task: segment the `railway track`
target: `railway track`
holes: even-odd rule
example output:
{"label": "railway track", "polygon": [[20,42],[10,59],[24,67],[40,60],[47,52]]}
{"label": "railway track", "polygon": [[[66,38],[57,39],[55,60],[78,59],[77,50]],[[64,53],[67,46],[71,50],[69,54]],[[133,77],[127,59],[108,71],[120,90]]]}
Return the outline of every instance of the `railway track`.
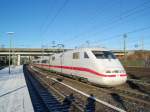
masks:
{"label": "railway track", "polygon": [[[102,91],[109,93],[114,93],[112,92],[119,93],[119,95],[124,97],[128,99],[135,100],[136,103],[140,102],[141,103],[149,105],[150,99],[150,94],[146,93],[144,90],[144,88],[140,89],[141,88],[133,83],[131,83],[130,86],[133,85],[131,86],[135,86],[131,88],[127,86],[129,85],[127,84],[123,84],[126,86],[120,87],[116,87],[109,89],[99,87],[98,89],[100,89]],[[138,91],[139,89],[141,91]],[[138,90],[136,90],[137,88]]]}
{"label": "railway track", "polygon": [[[75,104],[84,111],[87,112],[93,112],[93,111],[87,109],[87,100],[90,96],[89,94],[85,93],[84,92],[77,89],[73,88],[69,85],[67,85],[64,83],[58,83],[60,82],[54,79],[59,77],[51,78],[45,74],[41,75],[41,72],[39,76],[38,74],[38,78],[49,85],[53,86],[53,88],[54,88],[62,94],[66,95],[70,95],[68,94],[73,93],[76,100],[75,99]],[[124,110],[110,104],[104,101],[97,99],[96,100],[96,110],[95,112],[101,112],[99,111],[110,112],[114,112],[118,111],[121,112],[125,112]]]}
{"label": "railway track", "polygon": [[[144,109],[144,112],[148,112],[149,110],[148,106],[149,108],[150,104],[149,106],[150,103],[146,100],[145,102],[142,98],[141,100],[141,95],[144,99],[145,97],[142,96],[142,94],[138,93],[137,92],[135,97],[135,92],[129,91],[131,92],[123,90],[122,92],[122,90],[118,88],[114,90],[115,89],[109,89],[96,87],[91,85],[87,84],[71,79],[65,78],[63,76],[63,80],[64,78],[66,82],[72,86],[76,85],[75,84],[79,85],[83,85],[86,87],[82,88],[84,92],[85,91],[88,91],[86,92],[91,91],[96,95],[98,93],[104,93],[108,95],[101,95],[103,96],[98,95],[97,97],[101,98],[106,97],[108,97],[107,100],[109,102],[113,104],[118,106],[119,107],[129,111],[133,111],[132,112],[141,110],[143,111]],[[56,88],[60,91],[64,91],[60,89],[62,88],[58,86]],[[117,101],[112,101],[112,98],[109,98],[112,97]],[[50,75],[45,75],[45,77],[50,77]],[[55,78],[58,78],[58,75],[56,75]],[[88,88],[89,90],[84,89],[84,88]],[[45,78],[45,80],[49,80],[47,79]],[[61,77],[62,78],[60,75],[59,78]],[[140,98],[140,99],[138,98],[139,96]],[[105,98],[104,101],[106,100]],[[127,109],[130,108],[129,110]],[[42,77],[44,77],[43,75]],[[64,92],[65,94],[65,91]],[[123,103],[120,103],[121,102]],[[145,109],[146,108],[148,109]]]}
{"label": "railway track", "polygon": [[[63,101],[65,101],[65,98],[67,98],[67,95],[60,94],[62,93],[60,92],[54,88],[49,86],[51,85],[50,84],[46,82],[41,78],[37,75],[40,75],[34,72],[29,68],[28,68],[30,73],[34,78],[36,80],[39,82],[40,82],[40,83],[48,92],[49,94],[49,90],[51,92],[54,97],[55,95],[55,100],[56,98],[59,102],[59,106],[58,104],[56,105],[49,106],[48,104],[48,106],[50,110],[50,112],[77,112],[83,112],[83,109],[82,109],[73,102],[72,103],[71,105]],[[53,105],[53,99],[52,99],[48,97],[46,99],[48,102],[49,105],[49,99],[52,103]],[[56,111],[55,110],[55,108],[58,108],[58,110]],[[44,111],[43,111],[41,112],[46,112]],[[45,93],[44,96],[45,98]],[[55,101],[54,102],[55,104]]]}
{"label": "railway track", "polygon": [[126,70],[129,70],[127,71],[128,75],[128,79],[127,82],[130,87],[131,88],[132,88],[141,92],[148,95],[149,97],[150,95],[150,78],[149,80],[150,76],[149,78],[150,74],[150,69],[148,68],[140,68],[132,67],[134,68],[130,67]]}
{"label": "railway track", "polygon": [[49,112],[48,108],[46,107],[39,94],[37,94],[36,90],[33,86],[31,81],[30,81],[29,77],[26,76],[28,74],[30,74],[26,72],[25,75],[26,82],[27,84],[30,95],[32,102],[35,112],[41,112],[39,111],[43,112],[41,111]]}
{"label": "railway track", "polygon": [[33,73],[32,75],[31,72],[26,69],[26,67],[24,67],[24,71],[25,77],[29,91],[31,98],[32,102],[35,112],[68,112],[68,107],[67,109],[68,104],[62,105],[53,94],[48,91],[40,82],[33,77]]}
{"label": "railway track", "polygon": [[149,68],[139,67],[125,67],[125,68],[130,79],[128,80],[130,81],[134,81],[134,82],[139,84],[146,85],[148,84],[149,86],[150,82],[150,78],[149,80],[150,76],[149,78],[150,74],[150,69]]}
{"label": "railway track", "polygon": [[121,95],[122,96],[130,98],[128,99],[132,99],[135,100],[138,104],[138,102],[141,103],[145,104],[150,105],[150,96],[147,94],[143,93],[139,93],[138,91],[126,89],[118,88],[115,88],[111,89],[111,91],[115,91]]}
{"label": "railway track", "polygon": [[129,79],[127,80],[135,83],[138,84],[145,86],[149,86],[150,88],[150,82],[141,80],[135,79]]}

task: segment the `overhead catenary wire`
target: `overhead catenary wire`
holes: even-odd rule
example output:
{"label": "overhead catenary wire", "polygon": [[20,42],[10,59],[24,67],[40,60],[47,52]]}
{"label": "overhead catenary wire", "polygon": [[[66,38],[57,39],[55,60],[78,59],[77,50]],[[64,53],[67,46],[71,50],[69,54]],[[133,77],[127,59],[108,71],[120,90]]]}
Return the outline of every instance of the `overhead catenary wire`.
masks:
{"label": "overhead catenary wire", "polygon": [[[143,28],[137,29],[127,32],[128,34],[133,33],[134,33],[148,29],[150,28],[148,27],[149,28],[145,27]],[[118,34],[118,35],[115,36],[117,37],[122,36],[122,34]],[[112,27],[108,28],[110,29],[114,28]],[[106,40],[104,39],[103,39],[104,41]],[[110,39],[109,37],[108,39]],[[114,39],[113,37],[112,39]],[[128,15],[128,17],[129,17],[129,16]],[[108,30],[108,29],[107,28],[107,30]],[[103,31],[104,31],[104,30],[103,29]]]}
{"label": "overhead catenary wire", "polygon": [[145,46],[148,45],[149,45],[149,41],[145,41],[145,37],[150,37],[150,36],[141,36],[141,38],[139,38],[135,41],[131,43],[127,44],[130,45],[128,46],[135,47],[136,44],[137,46],[137,47],[143,50],[144,50]]}
{"label": "overhead catenary wire", "polygon": [[[88,22],[88,24],[94,22],[95,20],[94,19],[96,18],[97,14],[101,14],[101,16],[106,13],[104,12],[106,10],[102,9],[100,10],[100,13],[99,10],[96,10],[96,15],[90,18]],[[83,35],[89,31],[82,32],[72,38],[72,39],[68,39],[67,41],[69,41],[77,37],[78,38],[78,35]],[[114,4],[115,2],[113,2],[113,4],[110,4],[110,6],[109,7],[107,6],[107,8],[110,8],[111,6],[114,7]],[[110,3],[110,2],[109,2]],[[108,5],[108,4],[107,4]],[[90,30],[89,30],[90,31]]]}
{"label": "overhead catenary wire", "polygon": [[[122,13],[122,16],[120,20],[120,15],[118,16],[113,17],[115,18],[115,20],[109,19],[109,20],[113,20],[107,24],[109,25],[108,26],[115,24],[119,22],[121,22],[119,21],[127,18],[135,14],[137,14],[137,13],[142,11],[146,9],[146,8],[150,8],[148,7],[144,7],[144,9],[137,9],[140,7],[144,6],[146,4],[150,3],[150,1],[147,1],[137,6]],[[85,32],[83,32],[74,36],[73,38],[67,40],[67,41],[71,41],[77,39],[81,36],[86,35],[90,33],[98,27],[95,26],[93,27],[87,31]],[[103,31],[108,30],[108,28],[103,29],[105,30],[101,30]],[[100,33],[98,32],[100,31],[96,32],[96,33]],[[111,28],[113,27],[109,28],[110,29],[113,29]],[[105,26],[107,26],[106,24]],[[99,25],[98,26],[99,28]]]}
{"label": "overhead catenary wire", "polygon": [[[97,40],[93,43],[101,44],[111,40],[117,38],[121,37],[122,39],[123,33],[119,33],[121,34],[117,34],[103,39]],[[143,31],[148,30],[150,29],[150,26],[148,26],[146,27],[140,28],[129,31],[125,32],[126,34],[130,34],[139,32]],[[101,42],[100,43],[100,41],[101,41]]]}
{"label": "overhead catenary wire", "polygon": [[[89,20],[88,20],[88,24],[96,21],[95,20],[98,15],[101,14],[102,17],[105,14],[105,8],[110,8],[110,7],[114,7],[114,4],[117,4],[114,2],[112,3],[112,2],[109,2],[107,3],[106,7],[101,9],[99,8],[99,9],[95,10],[95,15],[89,18]],[[86,25],[87,25],[87,22]],[[111,3],[111,4],[110,3]]]}
{"label": "overhead catenary wire", "polygon": [[[42,23],[39,29],[42,30],[44,28],[46,20],[47,22],[50,17],[50,14],[47,15],[46,15],[45,19]],[[51,10],[54,8],[54,5],[53,5],[48,9]],[[55,1],[57,0],[53,0],[53,3],[57,2]]]}
{"label": "overhead catenary wire", "polygon": [[56,13],[52,18],[45,28],[42,33],[42,37],[47,31],[49,27],[50,29],[50,27],[56,19],[61,12],[67,4],[69,1],[70,0],[65,0],[63,4],[58,10]]}
{"label": "overhead catenary wire", "polygon": [[[135,12],[139,12],[145,10],[146,8],[139,10],[124,16],[123,18],[122,16],[122,20],[127,18],[135,14],[137,13]],[[119,20],[120,19],[116,20],[109,25],[111,25],[115,24],[121,21]],[[106,31],[113,28],[113,26],[111,27],[109,27],[101,31]],[[99,33],[99,30],[98,32],[96,32],[92,35],[95,35]],[[149,8],[150,8],[150,7],[146,7]]]}
{"label": "overhead catenary wire", "polygon": [[[95,42],[94,41],[95,45],[97,43],[98,45],[100,40],[101,41],[103,42],[100,42],[101,44],[116,38],[122,38],[123,34],[124,33],[119,33],[121,34],[117,34],[104,39],[98,40]],[[144,31],[147,30],[149,30],[150,28],[150,26],[146,26],[148,27],[139,28],[131,31],[129,31],[124,34],[131,34]],[[82,43],[81,47],[83,45]]]}
{"label": "overhead catenary wire", "polygon": [[[144,5],[150,3],[150,1],[146,1],[148,2],[145,2],[142,4],[134,8],[124,12],[124,14],[128,14],[123,16],[123,13],[121,19],[119,18],[113,21],[108,25],[110,25],[120,22],[122,20],[134,15],[135,14],[137,14],[137,12],[140,12],[146,9],[146,8],[150,8],[150,7],[144,7],[144,9],[134,10],[136,9],[140,8],[139,7]],[[103,31],[107,30],[109,29],[105,29]],[[111,26],[110,29],[112,28]],[[97,32],[96,31],[96,33],[97,33]]]}
{"label": "overhead catenary wire", "polygon": [[[150,26],[146,26],[148,27],[139,28],[131,31],[125,32],[126,34],[130,34],[143,31],[148,30],[150,29]],[[123,37],[121,36],[124,34],[121,33],[113,36],[107,37],[109,38],[102,39],[103,42],[114,39],[115,38]],[[98,41],[100,41],[99,39]]]}

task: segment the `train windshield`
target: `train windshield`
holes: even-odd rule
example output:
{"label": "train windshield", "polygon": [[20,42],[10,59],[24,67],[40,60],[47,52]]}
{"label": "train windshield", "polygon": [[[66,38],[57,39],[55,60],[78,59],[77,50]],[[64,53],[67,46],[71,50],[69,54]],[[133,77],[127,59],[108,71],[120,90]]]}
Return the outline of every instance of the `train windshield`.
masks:
{"label": "train windshield", "polygon": [[95,56],[97,59],[116,59],[115,55],[111,52],[109,51],[92,51],[92,52]]}

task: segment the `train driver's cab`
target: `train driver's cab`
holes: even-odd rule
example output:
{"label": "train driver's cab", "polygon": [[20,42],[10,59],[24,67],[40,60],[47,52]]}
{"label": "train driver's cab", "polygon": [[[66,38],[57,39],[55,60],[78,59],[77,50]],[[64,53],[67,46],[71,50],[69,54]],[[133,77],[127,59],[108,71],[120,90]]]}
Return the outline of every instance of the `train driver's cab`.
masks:
{"label": "train driver's cab", "polygon": [[95,59],[116,59],[116,57],[112,52],[108,51],[92,51],[93,55],[97,58]]}

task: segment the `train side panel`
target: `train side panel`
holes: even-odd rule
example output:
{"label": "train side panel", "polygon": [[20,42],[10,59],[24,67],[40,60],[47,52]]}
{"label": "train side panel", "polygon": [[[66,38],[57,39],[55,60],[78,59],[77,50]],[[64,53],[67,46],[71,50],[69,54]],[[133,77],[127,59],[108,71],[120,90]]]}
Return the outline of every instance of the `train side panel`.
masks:
{"label": "train side panel", "polygon": [[[89,82],[95,83],[101,85],[112,86],[119,85],[123,83],[127,80],[127,76],[125,72],[121,72],[125,70],[124,69],[118,59],[114,58],[99,58],[95,56],[92,51],[93,50],[97,52],[102,51],[99,49],[90,49],[86,48],[88,49],[77,49],[70,51],[64,53],[56,54],[50,57],[50,61],[49,65],[51,66],[47,67],[48,68],[55,71],[64,73],[64,74],[77,76],[86,78]],[[111,54],[110,52],[106,50],[105,52]],[[100,53],[99,57],[101,55]],[[46,66],[45,67],[46,69]]]}

